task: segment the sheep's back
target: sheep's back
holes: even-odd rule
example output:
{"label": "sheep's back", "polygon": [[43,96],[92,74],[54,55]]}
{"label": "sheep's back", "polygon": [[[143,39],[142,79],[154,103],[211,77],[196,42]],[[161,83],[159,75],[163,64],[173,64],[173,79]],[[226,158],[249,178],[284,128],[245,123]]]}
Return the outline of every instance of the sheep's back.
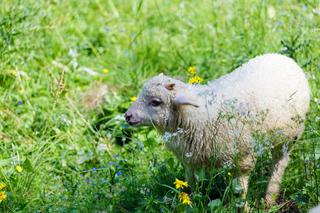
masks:
{"label": "sheep's back", "polygon": [[267,116],[264,123],[264,128],[268,129],[284,129],[285,133],[291,135],[296,133],[299,135],[303,129],[302,123],[309,108],[310,92],[307,80],[305,75],[301,68],[290,58],[277,54],[268,54],[256,57],[229,74],[209,84],[222,100],[235,99],[240,103],[244,103],[250,105],[250,110],[256,113],[267,112]]}

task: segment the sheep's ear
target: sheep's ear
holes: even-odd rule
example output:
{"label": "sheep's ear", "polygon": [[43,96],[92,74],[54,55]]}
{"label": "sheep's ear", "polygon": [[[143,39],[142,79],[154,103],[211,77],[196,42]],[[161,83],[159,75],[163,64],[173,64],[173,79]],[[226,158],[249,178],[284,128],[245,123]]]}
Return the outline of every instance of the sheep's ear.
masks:
{"label": "sheep's ear", "polygon": [[196,107],[200,107],[193,101],[188,99],[186,96],[182,95],[177,95],[179,96],[175,97],[174,102],[174,104],[179,105],[190,105]]}
{"label": "sheep's ear", "polygon": [[168,83],[170,84],[165,84],[165,88],[168,90],[173,90],[175,85],[175,83]]}

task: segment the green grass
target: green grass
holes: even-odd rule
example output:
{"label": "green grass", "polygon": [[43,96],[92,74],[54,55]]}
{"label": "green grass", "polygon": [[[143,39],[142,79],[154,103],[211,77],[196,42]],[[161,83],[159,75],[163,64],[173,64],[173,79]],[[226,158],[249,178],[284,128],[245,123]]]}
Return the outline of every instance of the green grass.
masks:
{"label": "green grass", "polygon": [[[131,0],[116,0],[70,1],[2,0],[0,10],[0,182],[6,183],[7,198],[0,203],[0,212],[97,212],[103,210],[107,212],[211,212],[235,212],[242,201],[239,196],[237,180],[224,168],[213,170],[209,180],[199,173],[200,180],[212,190],[197,190],[191,193],[192,205],[187,207],[178,201],[178,192],[172,188],[175,178],[184,179],[184,170],[175,157],[164,148],[160,136],[150,128],[131,129],[125,123],[121,117],[130,103],[130,97],[137,95],[145,80],[160,72],[187,80],[186,71],[189,66],[196,65],[199,75],[207,81],[218,77],[231,71],[254,56],[269,52],[277,52],[293,57],[308,75],[312,93],[311,107],[304,136],[294,148],[292,159],[284,177],[279,205],[270,212],[276,212],[282,204],[288,203],[305,212],[320,201],[320,36],[320,2],[311,0],[297,1],[217,1],[209,0],[199,1]],[[90,110],[85,94],[103,84],[108,87],[102,103]],[[253,212],[262,211],[264,205],[257,201]],[[24,170],[19,174],[15,169],[15,165],[21,165]],[[92,75],[85,71],[86,67],[97,73]],[[105,68],[110,70],[109,74],[102,73]]]}

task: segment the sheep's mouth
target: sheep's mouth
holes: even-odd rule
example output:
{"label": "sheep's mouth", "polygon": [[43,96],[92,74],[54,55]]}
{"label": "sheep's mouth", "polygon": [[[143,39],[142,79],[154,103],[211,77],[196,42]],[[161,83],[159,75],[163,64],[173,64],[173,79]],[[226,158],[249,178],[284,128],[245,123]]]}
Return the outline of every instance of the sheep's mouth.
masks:
{"label": "sheep's mouth", "polygon": [[137,126],[141,123],[138,121],[128,121],[128,124],[132,126]]}

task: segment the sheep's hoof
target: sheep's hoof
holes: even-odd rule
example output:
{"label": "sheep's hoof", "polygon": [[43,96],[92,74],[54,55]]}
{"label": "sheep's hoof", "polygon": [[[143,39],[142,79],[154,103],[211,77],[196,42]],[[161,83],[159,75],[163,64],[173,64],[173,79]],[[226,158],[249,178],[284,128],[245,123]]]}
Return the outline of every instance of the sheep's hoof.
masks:
{"label": "sheep's hoof", "polygon": [[272,207],[273,205],[274,204],[275,204],[277,198],[277,194],[275,193],[267,193],[265,197],[265,204],[267,208],[268,209]]}
{"label": "sheep's hoof", "polygon": [[248,202],[246,200],[245,203],[243,207],[244,212],[246,213],[250,213],[250,206]]}

